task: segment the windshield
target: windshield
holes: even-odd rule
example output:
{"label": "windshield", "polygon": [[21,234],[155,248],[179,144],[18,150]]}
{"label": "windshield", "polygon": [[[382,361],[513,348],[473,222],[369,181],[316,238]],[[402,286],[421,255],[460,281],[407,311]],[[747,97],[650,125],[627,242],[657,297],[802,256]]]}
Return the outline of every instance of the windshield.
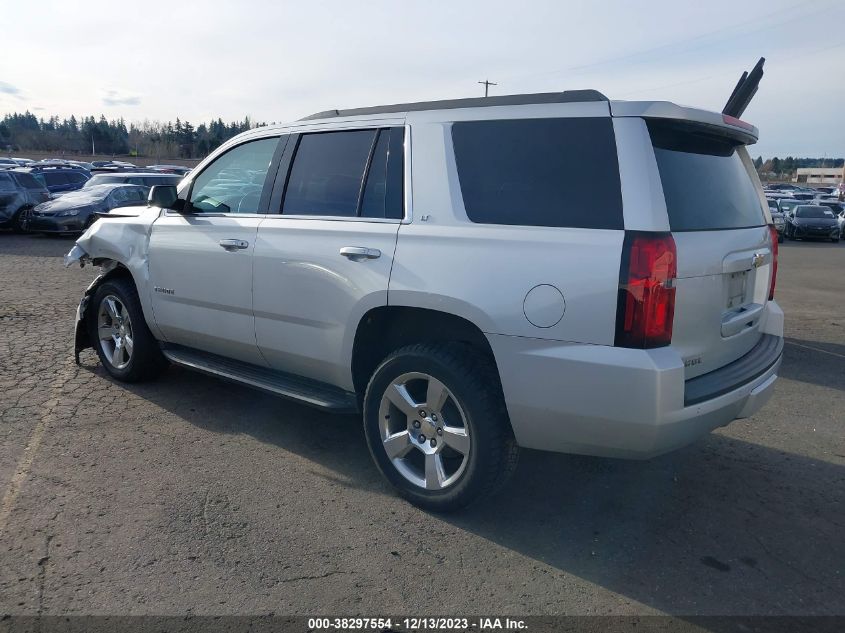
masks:
{"label": "windshield", "polygon": [[802,206],[797,208],[796,213],[796,217],[803,218],[833,218],[833,212],[829,209],[817,206]]}
{"label": "windshield", "polygon": [[647,121],[663,188],[670,223],[671,231],[693,231],[742,228],[762,226],[766,223],[762,204],[748,167],[747,153],[744,146],[737,146],[725,138],[710,136],[690,126],[670,121]]}

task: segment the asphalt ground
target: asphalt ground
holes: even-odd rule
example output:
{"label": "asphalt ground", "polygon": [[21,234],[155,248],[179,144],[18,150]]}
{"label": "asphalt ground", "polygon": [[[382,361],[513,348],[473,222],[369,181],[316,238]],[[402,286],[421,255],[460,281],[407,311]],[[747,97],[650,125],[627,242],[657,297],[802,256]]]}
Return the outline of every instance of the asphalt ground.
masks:
{"label": "asphalt ground", "polygon": [[845,614],[845,246],[819,243],[782,244],[777,297],[786,313],[787,342],[781,376],[772,402],[753,418],[737,421],[683,450],[647,462],[630,462],[523,451],[515,478],[498,496],[458,514],[438,516],[418,510],[396,497],[380,478],[368,455],[359,418],[329,415],[175,367],[154,383],[126,386],[109,379],[89,349],[75,367],[71,353],[74,309],[95,269],[62,269],[61,258],[73,240],[0,234],[0,614],[398,614]]}

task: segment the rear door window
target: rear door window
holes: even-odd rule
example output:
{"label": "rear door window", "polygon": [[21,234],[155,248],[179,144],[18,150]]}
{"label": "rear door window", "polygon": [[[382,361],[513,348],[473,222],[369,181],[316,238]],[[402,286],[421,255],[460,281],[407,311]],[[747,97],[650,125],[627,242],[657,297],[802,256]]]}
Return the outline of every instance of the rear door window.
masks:
{"label": "rear door window", "polygon": [[359,198],[366,169],[376,137],[377,129],[305,134],[300,138],[288,180],[282,210],[282,214],[302,215],[343,216],[353,217],[357,215]]}
{"label": "rear door window", "polygon": [[15,183],[12,178],[8,174],[0,173],[0,191],[5,192],[12,192],[17,190]]}
{"label": "rear door window", "polygon": [[699,128],[674,122],[649,121],[648,126],[654,149],[672,231],[695,231],[744,228],[762,226],[766,221],[759,195],[741,155],[746,150],[729,139],[706,134]]}
{"label": "rear door window", "polygon": [[590,118],[526,119],[455,122],[452,126],[452,135],[459,180],[465,208],[469,219],[475,223],[604,229],[623,229],[622,201],[615,138],[610,117]]}

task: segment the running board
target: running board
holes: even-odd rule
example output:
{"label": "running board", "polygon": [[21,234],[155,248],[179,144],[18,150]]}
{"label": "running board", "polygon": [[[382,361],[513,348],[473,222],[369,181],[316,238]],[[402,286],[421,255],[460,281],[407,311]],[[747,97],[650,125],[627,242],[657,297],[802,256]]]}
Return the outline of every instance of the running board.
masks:
{"label": "running board", "polygon": [[355,394],[321,382],[227,358],[206,352],[180,346],[168,345],[162,348],[162,352],[167,359],[175,364],[206,374],[248,386],[308,405],[338,413],[358,413],[357,398]]}

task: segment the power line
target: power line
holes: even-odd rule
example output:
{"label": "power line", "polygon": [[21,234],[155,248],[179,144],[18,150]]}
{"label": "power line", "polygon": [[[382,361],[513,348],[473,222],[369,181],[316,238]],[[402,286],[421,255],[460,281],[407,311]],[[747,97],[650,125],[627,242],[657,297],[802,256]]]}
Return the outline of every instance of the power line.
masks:
{"label": "power line", "polygon": [[[710,40],[727,31],[734,31],[748,25],[758,25],[762,22],[779,14],[790,12],[801,9],[807,6],[823,2],[823,7],[797,16],[793,15],[783,20],[746,31],[735,32],[721,38],[716,37],[716,41],[744,36],[778,27],[797,19],[803,19],[819,13],[827,9],[830,4],[830,0],[809,0],[796,6],[787,7],[738,23],[716,29],[684,40],[677,40],[652,47],[595,62],[523,75],[513,78],[522,80],[530,78],[565,73],[575,73],[580,74],[589,72],[589,69],[645,56],[649,54],[674,47],[704,40]],[[688,53],[714,44],[706,41],[705,42],[678,52],[674,55]]]}

